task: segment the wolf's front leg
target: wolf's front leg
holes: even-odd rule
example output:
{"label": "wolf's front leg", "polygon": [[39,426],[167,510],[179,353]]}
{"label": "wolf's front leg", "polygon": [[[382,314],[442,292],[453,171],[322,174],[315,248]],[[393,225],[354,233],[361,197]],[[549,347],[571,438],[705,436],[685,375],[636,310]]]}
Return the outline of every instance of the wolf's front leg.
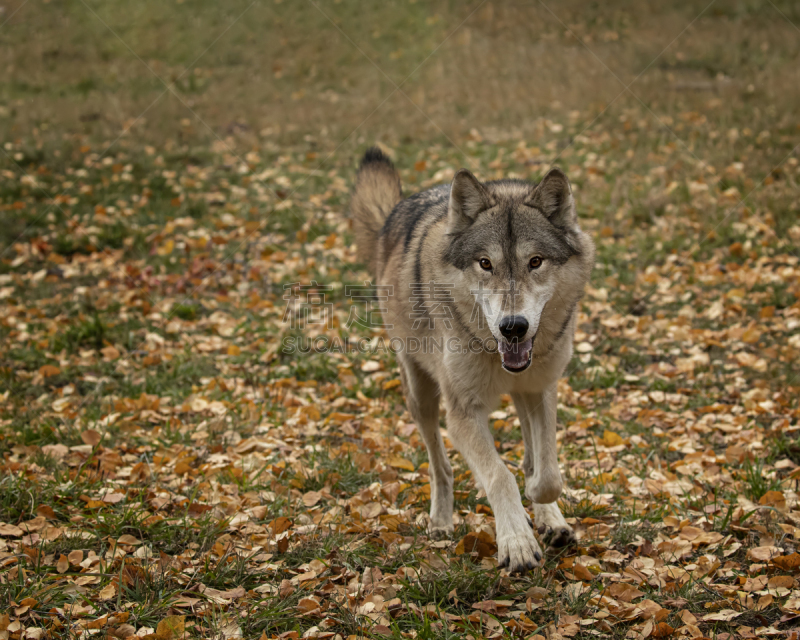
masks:
{"label": "wolf's front leg", "polygon": [[562,479],[558,464],[556,436],[557,426],[557,387],[554,383],[542,393],[512,394],[513,399],[519,415],[525,448],[523,465],[526,481],[526,495],[533,503],[535,525],[545,546],[562,547],[575,543],[575,534],[563,517],[556,502],[562,490]]}
{"label": "wolf's front leg", "polygon": [[529,518],[522,504],[519,490],[513,475],[506,467],[497,452],[487,423],[489,410],[485,407],[477,406],[445,392],[448,434],[453,443],[466,460],[476,479],[485,491],[495,516],[499,564],[514,572],[521,572],[541,565],[542,553],[531,528]]}

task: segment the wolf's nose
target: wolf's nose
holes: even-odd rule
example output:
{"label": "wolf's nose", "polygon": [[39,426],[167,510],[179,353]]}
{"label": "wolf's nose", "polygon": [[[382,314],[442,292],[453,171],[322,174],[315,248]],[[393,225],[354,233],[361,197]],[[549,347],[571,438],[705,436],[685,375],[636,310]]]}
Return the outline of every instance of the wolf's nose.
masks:
{"label": "wolf's nose", "polygon": [[499,328],[500,332],[506,339],[510,340],[515,338],[520,339],[528,332],[529,324],[525,317],[517,315],[512,316],[507,316],[500,321]]}

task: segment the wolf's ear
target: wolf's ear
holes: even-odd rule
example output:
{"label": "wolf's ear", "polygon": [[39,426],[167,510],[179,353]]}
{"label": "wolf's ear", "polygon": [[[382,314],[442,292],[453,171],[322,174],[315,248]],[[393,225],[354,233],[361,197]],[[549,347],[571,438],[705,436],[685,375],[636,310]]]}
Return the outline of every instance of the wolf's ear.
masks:
{"label": "wolf's ear", "polygon": [[577,222],[577,215],[569,181],[564,173],[559,168],[553,168],[547,173],[528,198],[526,204],[540,210],[550,221],[555,226],[561,228],[573,228]]}
{"label": "wolf's ear", "polygon": [[492,207],[495,203],[493,198],[484,185],[479,182],[471,172],[466,169],[461,169],[455,175],[451,186],[448,210],[448,217],[447,232],[452,234],[462,231],[471,225],[481,212]]}

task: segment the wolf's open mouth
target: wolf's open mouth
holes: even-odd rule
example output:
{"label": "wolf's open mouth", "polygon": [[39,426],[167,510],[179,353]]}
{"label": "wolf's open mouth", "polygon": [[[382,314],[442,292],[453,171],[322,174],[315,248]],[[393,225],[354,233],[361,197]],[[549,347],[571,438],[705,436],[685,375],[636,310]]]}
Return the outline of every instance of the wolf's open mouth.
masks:
{"label": "wolf's open mouth", "polygon": [[518,373],[527,369],[531,362],[532,349],[533,339],[531,338],[523,342],[514,341],[510,343],[504,340],[500,341],[498,344],[499,351],[501,355],[503,368],[508,371],[514,373]]}

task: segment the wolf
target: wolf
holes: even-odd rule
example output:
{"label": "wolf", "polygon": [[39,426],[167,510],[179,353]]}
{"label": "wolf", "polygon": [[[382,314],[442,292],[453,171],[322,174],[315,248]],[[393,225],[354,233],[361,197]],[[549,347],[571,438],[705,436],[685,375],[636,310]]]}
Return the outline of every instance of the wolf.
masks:
{"label": "wolf", "polygon": [[[359,258],[368,265],[376,284],[392,292],[383,310],[392,344],[444,345],[439,348],[396,349],[406,405],[428,450],[431,493],[429,534],[437,537],[453,535],[453,474],[439,427],[439,401],[446,407],[447,435],[468,464],[478,487],[484,490],[495,516],[498,563],[516,574],[542,565],[543,555],[514,477],[497,452],[487,419],[503,392],[511,395],[517,411],[525,447],[523,463],[526,497],[531,500],[536,530],[546,548],[573,544],[575,535],[556,504],[563,487],[557,456],[557,382],[571,358],[579,302],[594,262],[594,243],[579,227],[572,189],[565,173],[553,167],[538,184],[514,179],[481,182],[468,170],[460,169],[451,182],[403,198],[400,177],[388,156],[374,146],[361,159],[351,199],[351,216]],[[423,290],[430,295],[413,295]]]}

